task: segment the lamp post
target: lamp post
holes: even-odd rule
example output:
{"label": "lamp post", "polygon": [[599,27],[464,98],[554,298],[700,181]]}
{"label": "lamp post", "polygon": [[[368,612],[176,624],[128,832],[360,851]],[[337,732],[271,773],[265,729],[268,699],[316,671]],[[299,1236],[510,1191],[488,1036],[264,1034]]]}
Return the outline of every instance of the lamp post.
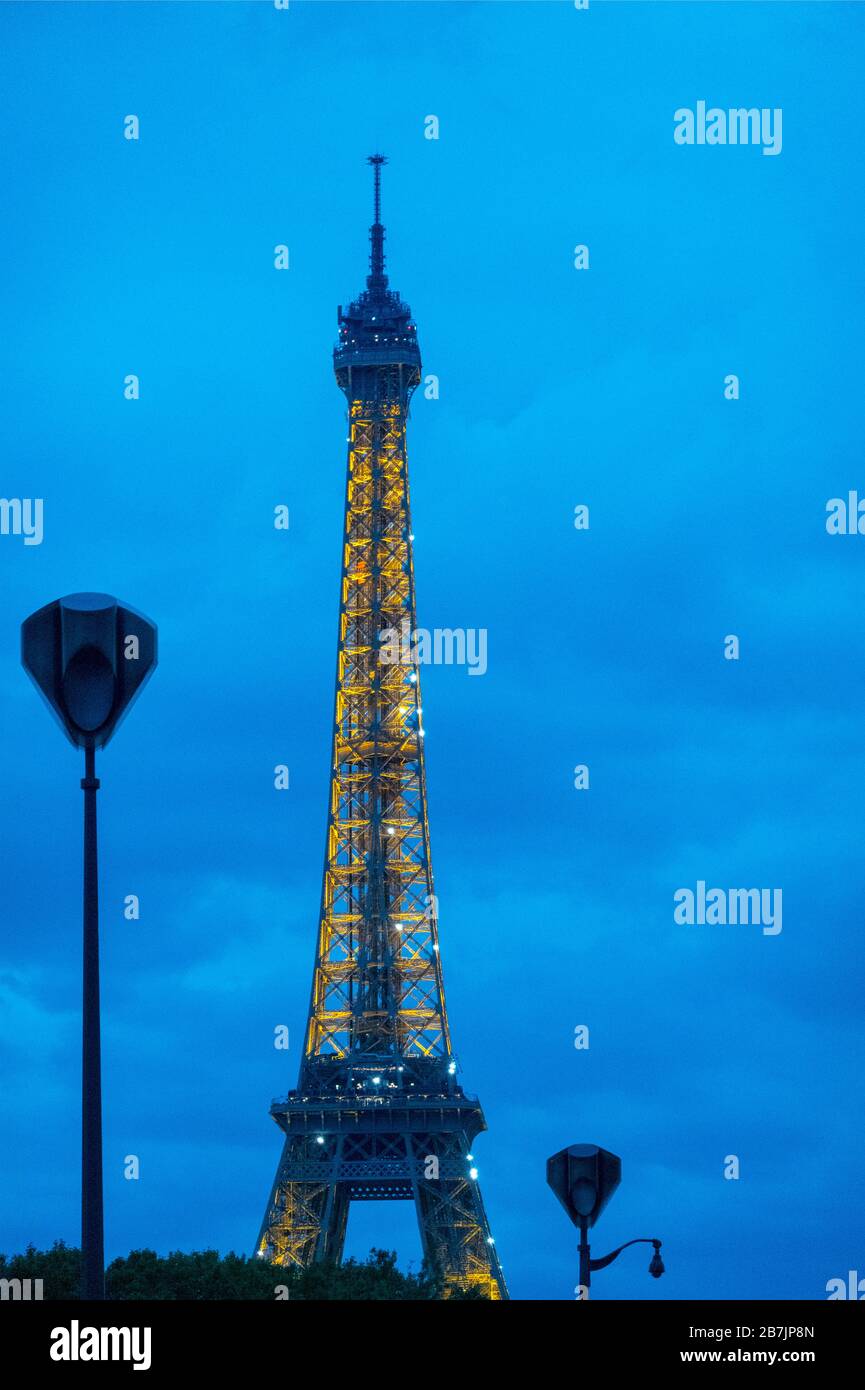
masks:
{"label": "lamp post", "polygon": [[578,1144],[562,1150],[547,1160],[547,1183],[553,1190],[572,1221],[580,1229],[579,1260],[579,1282],[581,1298],[588,1299],[592,1273],[611,1264],[623,1250],[636,1243],[651,1243],[654,1249],[648,1272],[657,1279],[664,1273],[664,1265],[660,1255],[661,1241],[654,1238],[636,1238],[625,1243],[604,1257],[592,1259],[588,1235],[589,1227],[593,1225],[619,1185],[621,1178],[621,1159],[596,1145]]}
{"label": "lamp post", "polygon": [[104,1299],[101,1073],[96,793],[101,785],[95,774],[95,749],[105,747],[158,661],[156,628],[149,620],[105,594],[77,594],[52,602],[30,616],[22,625],[22,663],[73,745],[84,749],[85,765],[81,785],[84,795],[82,1079],[82,1298]]}

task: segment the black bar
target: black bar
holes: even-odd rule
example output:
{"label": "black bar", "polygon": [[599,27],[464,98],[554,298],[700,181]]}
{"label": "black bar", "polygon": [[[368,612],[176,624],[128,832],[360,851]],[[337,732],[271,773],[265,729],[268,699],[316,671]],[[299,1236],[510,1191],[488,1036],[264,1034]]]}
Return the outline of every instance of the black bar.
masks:
{"label": "black bar", "polygon": [[[519,1358],[529,1343],[546,1356],[578,1347],[582,1374],[605,1375],[622,1370],[643,1380],[669,1368],[714,1363],[803,1364],[821,1373],[822,1384],[849,1374],[861,1353],[861,1315],[844,1302],[822,1301],[593,1301],[589,1303],[569,1301],[513,1301],[470,1306],[442,1304],[426,1313],[419,1302],[384,1315],[388,1327],[389,1353],[410,1361],[424,1335],[452,1336],[455,1325],[465,1335],[494,1335],[499,1345]],[[76,1361],[90,1382],[102,1371],[116,1383],[118,1372],[133,1373],[132,1385],[148,1384],[139,1371],[154,1370],[161,1385],[167,1372],[203,1379],[233,1375],[244,1385],[263,1347],[291,1348],[320,1342],[322,1332],[337,1325],[367,1337],[371,1316],[381,1316],[382,1304],[365,1303],[354,1312],[343,1303],[337,1308],[279,1298],[277,1286],[273,1301],[164,1301],[48,1302],[24,1301],[0,1304],[4,1362],[37,1367],[49,1384],[55,1370],[66,1384]],[[83,1344],[96,1342],[95,1330],[105,1326],[114,1330],[97,1360]]]}

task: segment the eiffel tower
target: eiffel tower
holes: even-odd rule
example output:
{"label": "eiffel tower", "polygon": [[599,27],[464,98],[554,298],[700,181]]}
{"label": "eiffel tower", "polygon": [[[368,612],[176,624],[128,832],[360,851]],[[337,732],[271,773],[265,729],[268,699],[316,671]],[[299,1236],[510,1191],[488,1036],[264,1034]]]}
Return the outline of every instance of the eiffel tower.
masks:
{"label": "eiffel tower", "polygon": [[349,437],[330,792],[322,895],[309,1014],[298,1086],[270,1111],[286,1138],[258,1240],[257,1253],[279,1265],[304,1268],[319,1260],[341,1260],[350,1201],[390,1199],[414,1200],[425,1257],[444,1279],[446,1292],[477,1289],[493,1300],[508,1296],[478,1184],[471,1145],[486,1125],[478,1100],[465,1094],[457,1079],[445,1004],[427,816],[420,674],[414,638],[416,619],[406,442],[410,397],[422,378],[417,334],[409,306],[387,285],[380,201],[383,156],[373,155],[374,210],[367,288],[338,317],[338,342],[332,355],[336,380],[347,400]]}

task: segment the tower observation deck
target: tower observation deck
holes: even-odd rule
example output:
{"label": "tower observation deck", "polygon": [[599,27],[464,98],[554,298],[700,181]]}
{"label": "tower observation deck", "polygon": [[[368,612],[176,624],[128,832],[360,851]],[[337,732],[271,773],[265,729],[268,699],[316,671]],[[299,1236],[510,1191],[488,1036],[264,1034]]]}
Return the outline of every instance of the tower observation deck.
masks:
{"label": "tower observation deck", "polygon": [[477,1288],[493,1299],[508,1297],[470,1150],[486,1123],[478,1100],[465,1094],[457,1078],[445,1003],[428,825],[419,660],[409,641],[400,661],[385,652],[383,633],[415,633],[416,619],[406,435],[410,397],[422,378],[420,353],[410,307],[388,286],[381,215],[382,155],[373,155],[374,209],[366,289],[338,315],[338,340],[332,357],[337,383],[347,400],[349,433],[332,752],[323,883],[308,1020],[297,1088],[270,1109],[286,1137],[258,1240],[258,1253],[280,1265],[303,1267],[317,1260],[341,1258],[350,1201],[393,1198],[415,1201],[424,1254],[451,1290]]}

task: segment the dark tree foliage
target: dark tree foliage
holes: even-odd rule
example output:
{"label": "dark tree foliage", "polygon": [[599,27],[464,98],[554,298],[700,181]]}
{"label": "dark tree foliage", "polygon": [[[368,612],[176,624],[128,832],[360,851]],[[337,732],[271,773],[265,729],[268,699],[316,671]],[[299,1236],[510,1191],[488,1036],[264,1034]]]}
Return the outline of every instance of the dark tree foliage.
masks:
{"label": "dark tree foliage", "polygon": [[0,1278],[11,1279],[43,1279],[43,1295],[44,1299],[66,1300],[78,1298],[81,1273],[79,1249],[67,1246],[62,1241],[55,1243],[50,1251],[39,1251],[31,1243],[24,1253],[8,1257],[0,1253]]}
{"label": "dark tree foliage", "polygon": [[[425,1266],[419,1274],[404,1273],[396,1267],[396,1253],[373,1248],[367,1261],[349,1260],[341,1264],[320,1263],[302,1271],[289,1271],[262,1260],[229,1253],[222,1257],[214,1250],[161,1256],[145,1248],[114,1260],[106,1271],[106,1295],[113,1300],[217,1300],[366,1301],[437,1300],[444,1297],[442,1281]],[[47,1300],[66,1300],[79,1298],[80,1251],[57,1241],[50,1251],[37,1251],[32,1245],[22,1254],[9,1257],[0,1254],[0,1279],[43,1279],[43,1297]],[[451,1292],[449,1298],[462,1301],[484,1298],[477,1290]]]}

